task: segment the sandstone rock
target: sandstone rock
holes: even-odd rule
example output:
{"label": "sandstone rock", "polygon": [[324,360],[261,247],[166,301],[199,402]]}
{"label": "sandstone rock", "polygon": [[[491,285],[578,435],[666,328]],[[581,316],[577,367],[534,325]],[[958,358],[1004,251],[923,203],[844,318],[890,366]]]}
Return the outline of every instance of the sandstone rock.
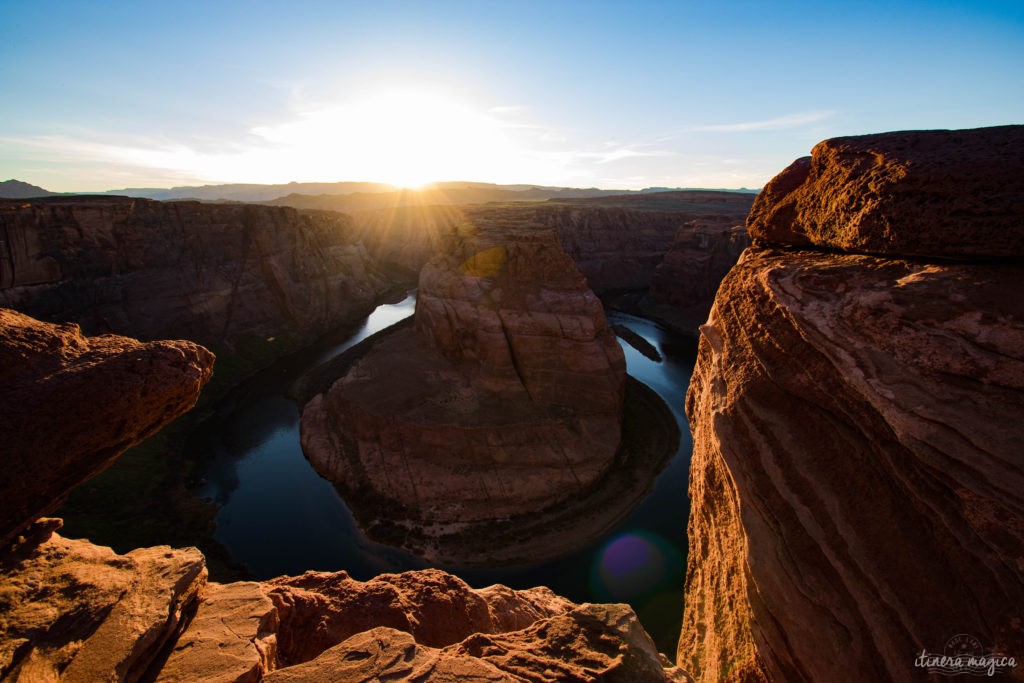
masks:
{"label": "sandstone rock", "polygon": [[473,226],[451,239],[442,253],[422,270],[414,327],[391,332],[373,342],[327,392],[308,402],[302,417],[302,448],[316,469],[352,496],[377,501],[371,516],[441,523],[492,520],[539,511],[586,489],[610,468],[619,446],[625,378],[625,359],[606,321],[599,301],[550,233],[527,221],[525,225]]}
{"label": "sandstone rock", "polygon": [[744,226],[730,223],[731,217],[727,216],[717,221],[707,220],[693,221],[679,228],[674,241],[654,271],[644,309],[683,331],[696,334],[698,325],[706,319],[721,281],[750,242]]}
{"label": "sandstone rock", "polygon": [[510,677],[498,669],[472,657],[450,657],[435,649],[418,644],[409,633],[386,627],[378,627],[357,634],[323,653],[314,660],[276,671],[263,679],[268,683],[375,683],[379,681],[438,683],[511,683],[520,679]]}
{"label": "sandstone rock", "polygon": [[410,633],[419,644],[440,648],[458,642],[475,633],[496,633],[524,628],[543,618],[571,610],[576,605],[543,587],[517,592],[500,585],[474,590],[458,577],[439,570],[422,570],[397,574],[384,574],[365,582],[353,580],[344,572],[329,573],[309,572],[299,577],[281,577],[263,584],[278,610],[281,627],[278,643],[279,660],[285,664],[309,661],[327,649],[361,632],[384,626]]}
{"label": "sandstone rock", "polygon": [[329,573],[309,572],[299,577],[281,577],[261,584],[247,583],[210,586],[189,629],[185,632],[156,680],[189,680],[189,674],[207,680],[324,681],[599,681],[682,681],[687,679],[659,655],[630,608],[623,605],[576,605],[544,588],[515,591],[500,585],[474,590],[456,577],[435,569],[379,576],[367,582],[353,580],[344,572]]}
{"label": "sandstone rock", "polygon": [[191,342],[167,341],[144,344],[132,339],[111,335],[86,338],[76,325],[51,325],[13,311],[0,309],[0,432],[3,436],[0,457],[6,474],[0,481],[0,548],[6,547],[30,522],[56,508],[72,488],[107,467],[122,451],[143,439],[194,405],[202,386],[211,378],[214,356]]}
{"label": "sandstone rock", "polygon": [[362,245],[354,239],[350,218],[331,212],[299,212],[291,208],[232,204],[168,203],[121,197],[59,197],[26,201],[0,201],[0,225],[6,238],[0,244],[0,304],[52,322],[76,321],[89,333],[114,332],[144,339],[187,338],[212,347],[234,349],[274,336],[290,335],[297,343],[315,338],[349,318],[366,314],[387,285]]}
{"label": "sandstone rock", "polygon": [[703,333],[697,367],[686,401],[695,439],[690,488],[692,502],[686,605],[678,658],[700,680],[919,680],[923,673],[913,662],[923,650],[942,653],[945,643],[958,632],[973,635],[988,649],[1024,659],[1024,612],[1024,429],[1024,300],[1011,294],[1024,287],[1024,267],[1005,265],[946,265],[853,255],[753,250],[726,277]]}
{"label": "sandstone rock", "polygon": [[987,258],[1014,259],[1024,258],[1024,231],[1020,207],[1024,199],[1024,126],[1002,126],[969,130],[906,131],[830,139],[816,145],[810,158],[799,159],[766,186],[753,206],[747,226],[754,242],[761,245],[826,247],[861,253],[957,259]]}
{"label": "sandstone rock", "polygon": [[54,535],[21,558],[7,557],[0,568],[0,668],[6,681],[136,681],[145,673],[168,641],[172,641],[184,626],[207,577],[202,555],[195,549],[145,548],[120,556],[103,547]]}
{"label": "sandstone rock", "polygon": [[279,627],[278,613],[273,601],[269,598],[263,585],[256,582],[237,582],[229,584],[208,583],[195,617],[178,640],[173,651],[160,670],[156,680],[161,683],[200,681],[207,683],[256,683],[277,666],[277,635]]}

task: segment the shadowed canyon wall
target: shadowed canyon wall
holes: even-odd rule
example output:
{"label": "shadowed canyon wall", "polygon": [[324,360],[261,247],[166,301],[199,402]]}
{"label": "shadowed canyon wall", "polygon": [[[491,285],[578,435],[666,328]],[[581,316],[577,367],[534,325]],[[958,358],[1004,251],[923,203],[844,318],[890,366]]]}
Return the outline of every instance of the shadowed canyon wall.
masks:
{"label": "shadowed canyon wall", "polygon": [[967,633],[985,650],[1017,658],[1011,677],[1024,677],[1024,426],[1024,302],[1018,294],[1024,286],[1024,126],[975,130],[904,132],[827,140],[775,178],[758,197],[747,226],[754,243],[724,280],[701,336],[698,363],[686,400],[694,441],[690,488],[692,506],[685,611],[677,661],[699,681],[922,680],[928,672],[914,663],[921,653],[942,653],[953,636]]}
{"label": "shadowed canyon wall", "polygon": [[367,313],[388,285],[361,244],[353,237],[350,219],[332,212],[298,212],[292,208],[188,202],[164,203],[150,200],[113,197],[58,198],[0,202],[0,304],[45,320],[78,323],[88,333],[113,332],[146,339],[185,338],[219,349],[236,349],[280,335],[295,343],[308,342],[345,321]]}

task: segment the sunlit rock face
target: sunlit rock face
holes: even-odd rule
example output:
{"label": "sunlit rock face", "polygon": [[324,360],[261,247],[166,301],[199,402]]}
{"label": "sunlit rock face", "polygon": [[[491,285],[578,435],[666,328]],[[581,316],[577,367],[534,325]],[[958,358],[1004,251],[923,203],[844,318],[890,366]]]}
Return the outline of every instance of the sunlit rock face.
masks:
{"label": "sunlit rock face", "polygon": [[688,680],[658,652],[628,605],[577,605],[542,587],[516,591],[500,585],[475,590],[453,575],[434,570],[382,575],[364,583],[341,573],[314,572],[262,582],[209,583],[203,556],[194,549],[144,548],[120,556],[103,547],[53,534],[0,564],[0,666],[9,680],[209,682],[265,681],[539,681],[598,680],[649,683]]}
{"label": "sunlit rock face", "polygon": [[310,340],[357,315],[365,315],[387,286],[362,245],[353,238],[350,218],[331,212],[299,212],[291,208],[232,204],[169,203],[118,197],[58,197],[45,199],[0,202],[0,303],[47,321],[79,323],[87,333],[113,332],[146,339],[188,338],[208,346],[233,349],[266,337],[285,335],[297,342]]}
{"label": "sunlit rock face", "polygon": [[117,335],[84,336],[75,324],[51,325],[10,310],[0,309],[0,462],[5,474],[0,480],[0,548],[4,547],[38,517],[55,509],[74,486],[106,468],[125,449],[148,436],[195,404],[202,386],[211,378],[214,358],[205,348],[186,341],[141,342]]}
{"label": "sunlit rock face", "polygon": [[[748,250],[722,283],[703,333],[686,407],[694,437],[687,590],[678,661],[699,680],[921,680],[914,659],[924,651],[940,653],[954,635],[968,633],[988,651],[1024,656],[1024,450],[1024,300],[1012,294],[1024,288],[1024,272],[1013,234],[1024,221],[1019,154],[1009,159],[1004,142],[1020,139],[1022,127],[1000,129],[898,133],[821,142],[810,162],[800,162],[775,179],[756,202],[748,228],[755,243],[865,249],[876,255],[765,247]],[[858,203],[864,210],[853,215],[843,208]]]}
{"label": "sunlit rock face", "polygon": [[302,419],[302,447],[313,465],[322,474],[355,495],[383,501],[379,514],[403,515],[411,521],[460,522],[500,519],[541,510],[586,489],[610,467],[619,447],[625,378],[625,360],[597,299],[550,232],[539,228],[479,225],[453,237],[421,274],[415,324],[378,340],[331,388],[306,405]]}

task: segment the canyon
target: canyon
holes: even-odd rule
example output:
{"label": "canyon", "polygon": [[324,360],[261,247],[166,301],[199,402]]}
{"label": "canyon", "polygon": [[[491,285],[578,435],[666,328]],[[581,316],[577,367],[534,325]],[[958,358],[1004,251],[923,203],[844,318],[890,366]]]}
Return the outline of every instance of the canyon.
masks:
{"label": "canyon", "polygon": [[[21,311],[0,311],[0,398],[4,462],[13,463],[0,500],[0,677],[4,680],[223,680],[738,681],[919,680],[931,675],[921,655],[949,653],[963,635],[977,644],[967,654],[1013,657],[999,671],[1013,681],[1024,678],[1024,437],[1019,418],[1024,412],[1024,219],[1024,125],[960,131],[908,131],[825,140],[777,176],[756,198],[744,230],[724,211],[658,217],[603,196],[544,205],[460,207],[420,235],[389,254],[383,237],[365,240],[362,219],[283,208],[64,198],[0,203],[0,301]],[[323,332],[420,272],[420,301],[414,321],[367,341],[318,383],[303,437],[343,479],[372,458],[336,459],[340,447],[392,452],[395,465],[351,484],[387,487],[416,438],[436,448],[458,439],[450,426],[426,439],[423,424],[372,414],[377,405],[414,412],[440,396],[446,412],[488,415],[538,400],[584,435],[591,415],[601,419],[592,444],[598,450],[621,438],[625,423],[616,422],[630,390],[597,297],[628,288],[640,293],[632,302],[687,330],[701,322],[697,365],[684,399],[693,437],[686,588],[675,664],[660,654],[629,606],[574,603],[544,588],[471,587],[454,575],[433,569],[355,580],[345,572],[313,572],[261,581],[216,582],[198,549],[158,546],[121,552],[62,535],[52,511],[67,492],[110,464],[128,447],[190,408],[210,381],[214,355],[195,342],[207,341],[218,356],[300,325]],[[556,438],[546,431],[529,439],[469,441],[481,458],[522,467],[530,504],[579,493],[563,469],[534,481],[525,470]],[[463,498],[436,488],[416,514],[467,521],[484,510],[512,511],[516,498]],[[394,385],[423,383],[422,392],[396,399]],[[134,301],[135,289],[152,299],[156,316]],[[194,341],[151,341],[178,331]],[[388,389],[375,395],[359,383],[369,379]]]}
{"label": "canyon", "polygon": [[[660,655],[630,609],[623,605],[576,605],[542,587],[518,592],[499,585],[474,590],[452,575],[436,570],[381,576],[369,582],[352,581],[344,572],[306,574],[267,581],[220,584],[209,581],[203,557],[195,548],[145,547],[122,555],[87,541],[60,537],[60,520],[40,517],[54,492],[47,480],[19,479],[23,498],[35,501],[30,524],[4,510],[4,546],[0,556],[0,676],[9,681],[67,680],[176,681],[340,680],[619,681],[686,681],[685,674]],[[0,345],[4,353],[24,356],[18,396],[30,406],[55,392],[46,384],[53,376],[69,390],[81,386],[67,376],[81,369],[86,380],[131,397],[139,386],[138,374],[123,372],[124,365],[178,388],[154,395],[156,380],[142,386],[148,398],[117,405],[117,421],[94,401],[77,406],[80,414],[97,419],[79,427],[83,437],[37,454],[37,468],[70,473],[65,479],[85,479],[95,467],[96,450],[115,458],[134,435],[126,438],[123,425],[156,428],[190,407],[203,383],[209,380],[212,356],[188,341],[145,345],[108,334],[85,341],[77,328],[47,324],[4,310],[4,333]],[[7,433],[20,442],[39,435],[37,423],[6,424]],[[178,365],[164,371],[162,362],[170,350],[185,358]]]}
{"label": "canyon", "polygon": [[169,203],[121,197],[53,197],[0,202],[0,304],[50,322],[75,322],[88,334],[110,332],[148,340],[184,337],[216,350],[252,356],[267,352],[277,355],[312,341],[345,321],[366,315],[392,284],[354,235],[350,218],[333,212],[300,212],[292,208],[181,202]]}

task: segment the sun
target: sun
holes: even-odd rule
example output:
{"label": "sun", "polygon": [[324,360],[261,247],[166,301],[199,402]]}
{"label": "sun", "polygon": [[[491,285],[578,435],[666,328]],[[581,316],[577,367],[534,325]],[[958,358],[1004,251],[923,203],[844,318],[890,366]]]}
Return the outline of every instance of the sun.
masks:
{"label": "sun", "polygon": [[357,178],[380,181],[403,187],[419,187],[431,181],[494,178],[499,176],[517,152],[505,126],[485,109],[448,92],[413,86],[394,86],[359,95],[343,102],[301,113],[294,120],[275,126],[256,128],[253,132],[269,145],[278,165],[285,163],[290,166],[289,177],[329,178]]}

